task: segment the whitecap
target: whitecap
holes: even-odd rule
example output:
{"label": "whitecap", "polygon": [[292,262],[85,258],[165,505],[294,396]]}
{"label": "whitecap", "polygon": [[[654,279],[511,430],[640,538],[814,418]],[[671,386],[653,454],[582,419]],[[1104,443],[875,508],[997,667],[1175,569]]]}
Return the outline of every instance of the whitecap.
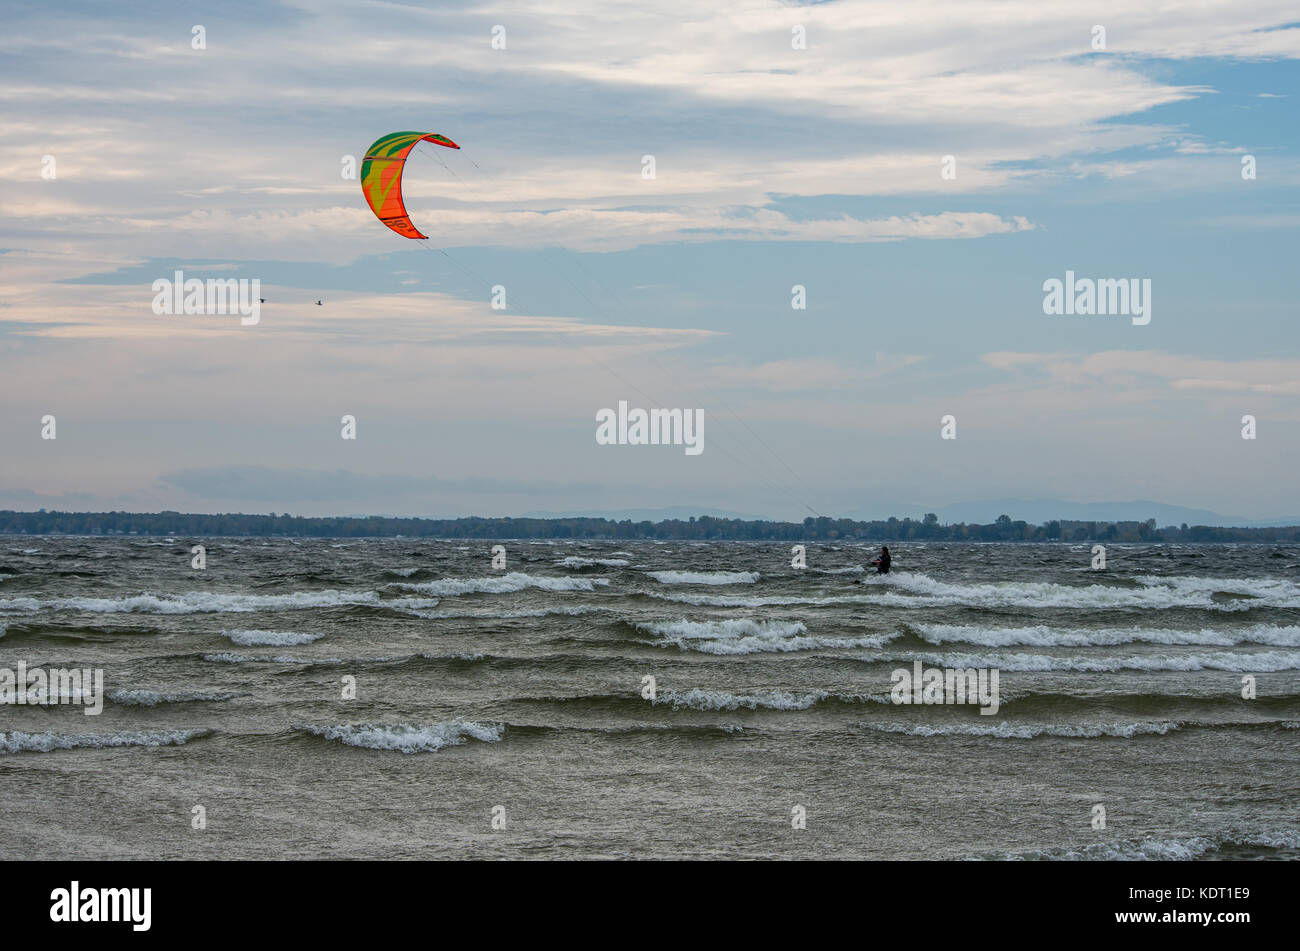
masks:
{"label": "whitecap", "polygon": [[305,726],[300,729],[328,739],[337,740],[346,745],[370,749],[395,751],[407,754],[436,751],[449,746],[462,745],[472,738],[484,742],[498,742],[504,730],[503,724],[481,724],[461,719],[434,724],[430,726],[370,724],[331,726]]}

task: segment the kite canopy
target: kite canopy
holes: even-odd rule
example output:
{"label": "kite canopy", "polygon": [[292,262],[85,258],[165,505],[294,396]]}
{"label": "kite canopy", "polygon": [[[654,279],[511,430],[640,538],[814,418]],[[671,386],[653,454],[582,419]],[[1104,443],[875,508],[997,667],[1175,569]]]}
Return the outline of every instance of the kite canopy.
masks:
{"label": "kite canopy", "polygon": [[389,228],[407,238],[426,239],[412,224],[403,202],[401,187],[401,180],[406,159],[412,148],[420,141],[428,141],[448,148],[459,149],[458,145],[448,138],[436,133],[408,131],[391,133],[375,141],[366,152],[360,175],[363,193],[372,211]]}

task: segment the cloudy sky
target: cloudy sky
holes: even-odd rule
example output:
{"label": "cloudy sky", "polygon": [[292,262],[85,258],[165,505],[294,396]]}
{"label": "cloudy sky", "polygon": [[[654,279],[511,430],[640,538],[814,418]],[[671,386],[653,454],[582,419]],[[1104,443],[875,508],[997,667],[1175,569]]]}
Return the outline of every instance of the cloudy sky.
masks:
{"label": "cloudy sky", "polygon": [[[893,507],[1013,497],[1091,501],[1150,499],[1257,519],[1295,514],[1300,451],[1300,358],[1296,282],[1300,32],[1293,2],[768,2],[651,3],[61,2],[5,5],[0,48],[0,440],[0,507],[445,515],[705,507],[770,517],[889,514]],[[408,210],[430,241],[408,241],[377,222],[345,167],[383,133],[411,129],[450,135],[461,152],[423,145],[404,175]],[[188,277],[259,278],[267,302],[255,327],[231,318],[154,315],[151,284],[179,269]],[[595,413],[618,404],[704,409],[706,448],[596,445]],[[1078,277],[1151,280],[1151,320],[1043,314],[1044,281]],[[357,417],[357,440],[339,438],[342,415]],[[1258,438],[1240,438],[1244,414],[1256,416]],[[939,438],[944,415],[956,417],[957,439]],[[493,285],[506,288],[506,310],[490,307]],[[806,287],[806,310],[792,309],[792,286]],[[57,439],[42,439],[43,416],[55,416]]]}

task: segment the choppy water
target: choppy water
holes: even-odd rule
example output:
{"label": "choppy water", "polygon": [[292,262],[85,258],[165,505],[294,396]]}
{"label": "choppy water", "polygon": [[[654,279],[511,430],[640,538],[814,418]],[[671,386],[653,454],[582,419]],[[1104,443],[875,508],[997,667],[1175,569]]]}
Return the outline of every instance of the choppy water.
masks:
{"label": "choppy water", "polygon": [[[191,569],[189,539],[0,537],[0,666],[103,667],[108,698],[101,716],[85,716],[80,706],[0,706],[0,858],[349,857],[1300,858],[1300,549],[1268,546],[1109,546],[1109,570],[1092,572],[1088,546],[900,544],[891,576],[864,575],[865,545],[809,546],[809,569],[791,569],[789,546],[742,543],[508,542],[506,570],[490,569],[490,543],[413,540],[208,539],[207,570]],[[999,668],[1002,708],[992,717],[971,706],[908,706],[889,703],[890,672],[918,659],[931,666]],[[1258,699],[1241,699],[1242,675],[1257,676]],[[1091,829],[1093,805],[1105,805],[1107,828]],[[344,677],[356,677],[359,698],[341,699]],[[190,828],[195,804],[206,809],[207,830]],[[643,676],[657,679],[656,700],[641,698]],[[806,808],[807,829],[792,829],[793,807]],[[504,807],[505,828],[491,827],[495,806]]]}

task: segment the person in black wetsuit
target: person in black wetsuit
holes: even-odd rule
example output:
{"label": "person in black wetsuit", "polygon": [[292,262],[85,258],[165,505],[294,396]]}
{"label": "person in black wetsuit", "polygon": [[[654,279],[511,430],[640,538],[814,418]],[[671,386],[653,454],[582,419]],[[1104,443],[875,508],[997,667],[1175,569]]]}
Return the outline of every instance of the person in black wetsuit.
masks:
{"label": "person in black wetsuit", "polygon": [[891,560],[891,557],[887,546],[882,546],[880,557],[869,563],[877,567],[876,573],[880,574],[889,573]]}

